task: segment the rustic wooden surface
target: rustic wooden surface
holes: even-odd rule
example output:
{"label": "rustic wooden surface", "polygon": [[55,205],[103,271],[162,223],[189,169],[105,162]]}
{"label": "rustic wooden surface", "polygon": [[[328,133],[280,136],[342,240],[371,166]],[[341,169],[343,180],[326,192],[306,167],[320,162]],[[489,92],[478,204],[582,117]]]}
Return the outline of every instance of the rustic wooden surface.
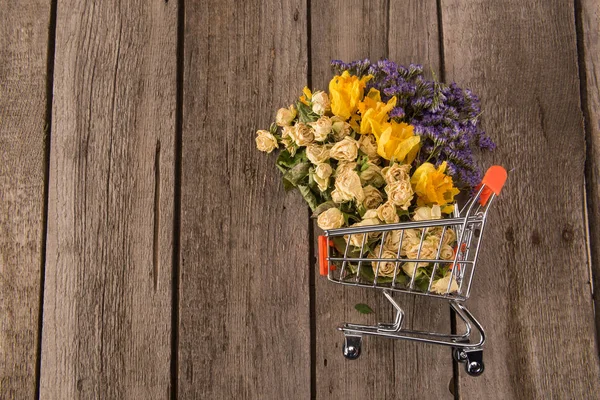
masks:
{"label": "rustic wooden surface", "polygon": [[600,391],[599,369],[586,245],[586,230],[584,218],[584,179],[585,139],[581,113],[573,3],[499,1],[492,3],[453,0],[442,2],[446,77],[473,88],[486,105],[483,117],[484,125],[498,144],[497,151],[484,157],[486,164],[501,163],[512,170],[506,189],[491,214],[484,248],[475,278],[473,296],[469,304],[475,314],[480,316],[487,329],[489,345],[485,351],[486,371],[480,380],[461,375],[461,398],[470,399],[496,398],[500,392],[503,398],[590,398]]}
{"label": "rustic wooden surface", "polygon": [[[576,6],[576,16],[579,23],[577,27],[579,35],[579,54],[582,102],[582,108],[585,119],[587,156],[586,165],[587,210],[589,214],[589,232],[590,238],[589,243],[591,264],[593,273],[594,297],[596,311],[600,309],[600,297],[598,293],[600,286],[600,0],[581,0]],[[596,312],[596,331],[600,330],[600,314]]]}
{"label": "rustic wooden surface", "polygon": [[284,4],[275,2],[209,0],[186,4],[183,97],[181,223],[181,263],[179,343],[179,398],[249,398],[310,398],[309,255],[308,209],[298,193],[284,193],[279,174],[274,165],[276,154],[267,157],[255,149],[254,130],[267,127],[273,119],[273,105],[286,105],[298,96],[306,82],[307,67],[306,26],[306,3],[298,0]]}
{"label": "rustic wooden surface", "polygon": [[170,394],[172,235],[173,229],[177,14],[177,2],[82,2],[65,0],[58,3],[49,189],[47,254],[43,324],[41,382],[40,398],[64,399],[79,398],[133,399],[168,398]]}
{"label": "rustic wooden surface", "polygon": [[[96,398],[393,399],[498,399],[595,398],[600,388],[600,373],[591,281],[600,288],[600,193],[599,0],[567,2],[366,0],[338,1],[171,1],[141,2],[57,0],[56,35],[49,1],[0,7],[0,149],[0,399],[46,399]],[[485,374],[475,379],[454,368],[447,348],[365,338],[362,358],[352,363],[341,356],[342,335],[334,329],[340,322],[362,319],[352,305],[367,301],[378,313],[364,320],[391,318],[390,308],[378,292],[337,287],[311,271],[316,230],[300,195],[283,192],[274,159],[254,150],[254,130],[268,127],[276,109],[293,101],[305,84],[326,90],[330,58],[354,59],[387,57],[402,64],[417,62],[441,78],[473,89],[483,100],[482,124],[498,144],[498,151],[480,157],[482,167],[497,162],[514,169],[502,196],[493,207],[469,306],[488,331]],[[416,327],[449,329],[448,307],[423,299],[397,297]],[[460,382],[453,396],[448,389],[449,381]]]}
{"label": "rustic wooden surface", "polygon": [[7,3],[0,7],[0,120],[0,147],[1,151],[0,168],[0,399],[10,399],[21,396],[31,398],[35,396],[37,351],[39,342],[40,273],[44,225],[43,216],[44,204],[46,95],[48,28],[50,17],[50,2],[41,0],[25,4]]}

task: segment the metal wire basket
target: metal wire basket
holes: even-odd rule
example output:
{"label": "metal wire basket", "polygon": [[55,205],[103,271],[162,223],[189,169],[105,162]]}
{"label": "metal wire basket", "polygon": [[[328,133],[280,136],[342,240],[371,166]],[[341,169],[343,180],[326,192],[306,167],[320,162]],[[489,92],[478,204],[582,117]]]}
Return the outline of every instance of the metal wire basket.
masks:
{"label": "metal wire basket", "polygon": [[[490,167],[476,192],[459,211],[456,206],[452,218],[355,227],[327,230],[319,239],[319,261],[321,275],[327,275],[329,280],[339,284],[380,289],[396,310],[395,322],[370,325],[345,323],[339,328],[345,335],[343,354],[350,359],[356,359],[360,355],[363,335],[409,340],[453,347],[453,356],[457,361],[466,363],[467,373],[474,376],[480,375],[484,369],[482,348],[485,340],[485,334],[481,325],[461,303],[469,298],[483,233],[489,208],[495,198],[499,195],[507,177],[506,170],[499,166]],[[465,332],[461,334],[451,334],[403,329],[404,313],[392,296],[393,291],[446,299],[450,306],[465,323]],[[477,332],[478,340],[472,340],[473,326]]]}

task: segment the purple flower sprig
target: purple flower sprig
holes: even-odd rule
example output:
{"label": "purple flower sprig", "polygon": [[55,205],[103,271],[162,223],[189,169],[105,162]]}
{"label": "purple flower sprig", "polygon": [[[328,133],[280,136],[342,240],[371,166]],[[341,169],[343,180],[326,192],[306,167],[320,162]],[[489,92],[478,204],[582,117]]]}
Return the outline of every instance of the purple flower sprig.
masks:
{"label": "purple flower sprig", "polygon": [[344,70],[359,76],[370,74],[374,77],[367,83],[367,90],[374,88],[381,92],[382,101],[386,102],[395,95],[397,99],[396,107],[388,115],[398,122],[405,122],[414,126],[416,133],[422,137],[422,146],[417,162],[422,163],[427,161],[438,165],[446,160],[448,167],[448,172],[459,186],[468,187],[475,187],[481,179],[481,173],[476,165],[473,152],[474,149],[489,150],[495,149],[495,145],[491,139],[478,125],[481,112],[479,98],[468,89],[463,89],[454,83],[449,85],[433,80],[426,79],[423,74],[423,66],[411,64],[406,68],[388,60],[381,60],[375,63],[367,59],[347,63],[337,60],[332,62],[334,73],[341,74]]}

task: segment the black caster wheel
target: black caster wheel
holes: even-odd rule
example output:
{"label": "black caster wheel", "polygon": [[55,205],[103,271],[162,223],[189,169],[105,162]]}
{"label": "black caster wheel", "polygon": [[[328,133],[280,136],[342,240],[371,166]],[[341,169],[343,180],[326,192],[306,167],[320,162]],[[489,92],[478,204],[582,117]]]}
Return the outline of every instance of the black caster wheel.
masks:
{"label": "black caster wheel", "polygon": [[472,361],[466,363],[465,367],[467,374],[474,377],[479,376],[484,372],[484,366],[483,362]]}
{"label": "black caster wheel", "polygon": [[346,335],[343,346],[343,353],[344,357],[350,360],[355,360],[360,356],[361,352],[362,336],[356,336]]}

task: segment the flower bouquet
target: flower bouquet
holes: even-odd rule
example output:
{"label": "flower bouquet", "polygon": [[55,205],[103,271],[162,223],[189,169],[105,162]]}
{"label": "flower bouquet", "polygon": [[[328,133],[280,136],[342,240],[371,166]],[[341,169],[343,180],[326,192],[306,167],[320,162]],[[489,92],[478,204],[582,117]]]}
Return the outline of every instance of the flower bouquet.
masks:
{"label": "flower bouquet", "polygon": [[[256,140],[258,149],[268,153],[281,148],[275,164],[283,174],[283,182],[285,190],[298,189],[310,207],[319,227],[323,230],[445,218],[454,212],[457,194],[471,191],[482,178],[473,158],[474,149],[494,149],[493,141],[478,127],[480,111],[478,98],[469,90],[425,78],[420,65],[400,66],[386,59],[375,63],[365,60],[347,64],[340,61],[332,61],[334,75],[329,84],[329,93],[319,90],[313,92],[305,87],[298,100],[287,108],[279,109],[270,130],[258,130]],[[452,229],[431,228],[426,230],[405,230],[402,239],[392,231],[383,241],[375,234],[347,236],[334,242],[335,251],[341,254],[366,251],[373,258],[394,260],[401,241],[399,254],[408,258],[431,258],[437,254],[443,260],[452,260],[455,254],[456,234]],[[405,263],[394,280],[401,283],[415,276],[416,289],[426,291],[433,273],[432,292],[444,293],[449,282],[451,264],[434,268],[431,263]],[[361,274],[360,278],[367,281],[392,282],[396,262],[373,261],[370,268],[358,269],[349,262],[349,273]],[[450,291],[457,290],[454,280]]]}

